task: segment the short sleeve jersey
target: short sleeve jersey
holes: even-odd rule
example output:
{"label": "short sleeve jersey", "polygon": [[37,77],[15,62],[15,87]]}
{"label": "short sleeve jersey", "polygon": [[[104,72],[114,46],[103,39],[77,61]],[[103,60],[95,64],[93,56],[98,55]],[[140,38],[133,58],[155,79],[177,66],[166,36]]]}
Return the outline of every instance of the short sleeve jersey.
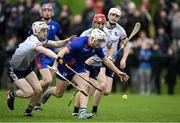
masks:
{"label": "short sleeve jersey", "polygon": [[110,39],[112,42],[112,47],[114,51],[112,57],[114,56],[117,51],[119,40],[121,40],[127,37],[127,35],[123,27],[122,27],[118,24],[116,22],[116,26],[112,29],[110,29],[106,27],[105,26],[104,30],[109,36],[110,34]]}
{"label": "short sleeve jersey", "polygon": [[36,36],[32,35],[28,37],[23,43],[19,44],[19,45],[12,57],[10,61],[11,68],[12,66],[15,69],[20,71],[28,69],[31,61],[33,61],[34,58],[38,53],[34,51],[34,48],[38,46],[42,46],[42,42],[40,42]]}
{"label": "short sleeve jersey", "polygon": [[90,57],[96,54],[100,59],[101,57],[101,59],[105,57],[104,53],[101,47],[97,48],[93,48],[88,45],[88,43],[89,37],[85,36],[84,37],[80,37],[76,38],[71,42],[67,45],[68,50],[69,48],[70,53],[64,56],[64,58],[66,62],[67,63],[71,66],[78,67],[84,66],[84,62]]}

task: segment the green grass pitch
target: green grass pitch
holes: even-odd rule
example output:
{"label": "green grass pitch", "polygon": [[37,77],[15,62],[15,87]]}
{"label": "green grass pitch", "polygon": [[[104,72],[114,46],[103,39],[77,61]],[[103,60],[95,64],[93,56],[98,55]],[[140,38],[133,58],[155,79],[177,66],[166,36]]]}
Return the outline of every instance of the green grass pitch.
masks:
{"label": "green grass pitch", "polygon": [[[11,111],[7,108],[6,104],[6,100],[5,91],[0,91],[0,122],[83,122],[138,122],[145,122],[149,121],[154,122],[180,122],[180,99],[179,95],[175,95],[171,96],[165,95],[157,96],[159,95],[143,96],[131,94],[128,95],[128,100],[124,100],[121,98],[122,94],[112,94],[109,96],[103,97],[101,104],[99,107],[98,114],[94,119],[90,119],[82,120],[77,117],[72,117],[71,115],[73,108],[73,102],[69,108],[67,105],[71,96],[74,92],[66,92],[63,98],[59,98],[51,97],[47,104],[43,105],[43,111],[33,111],[33,117],[28,118],[23,116],[24,111],[28,103],[28,99],[16,98],[15,103],[15,110]],[[91,109],[92,100],[91,98],[88,107],[88,111],[92,110]]]}

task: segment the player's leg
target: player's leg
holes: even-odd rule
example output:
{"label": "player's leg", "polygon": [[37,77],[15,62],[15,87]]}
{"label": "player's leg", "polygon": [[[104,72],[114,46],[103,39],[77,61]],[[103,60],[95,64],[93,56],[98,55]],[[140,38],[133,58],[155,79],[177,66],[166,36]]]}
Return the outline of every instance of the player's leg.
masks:
{"label": "player's leg", "polygon": [[[78,92],[75,97],[74,108],[72,115],[73,116],[78,116],[79,115],[80,101],[80,92]],[[85,65],[86,72],[89,76],[90,74],[91,69],[90,65],[86,64]]]}
{"label": "player's leg", "polygon": [[[36,65],[38,69],[40,74],[41,74],[42,80],[40,80],[41,85],[43,90],[42,93],[42,95],[45,93],[49,86],[52,81],[52,76],[51,72],[47,66],[49,65],[51,66],[53,64],[54,60],[46,57],[47,56],[44,56],[40,54],[40,55],[36,57]],[[41,107],[41,97],[43,96],[40,97],[38,102],[34,108],[34,110],[39,110],[41,109],[40,105]]]}
{"label": "player's leg", "polygon": [[[85,64],[86,73],[87,73],[90,78],[89,77],[90,82],[94,83],[95,80],[93,79],[97,79],[96,78],[99,72],[100,68],[98,68],[100,67],[96,68],[91,65],[89,65]],[[79,115],[80,101],[80,92],[78,92],[75,97],[75,102],[74,109],[72,115],[73,116],[78,116]],[[92,95],[94,93],[95,89],[91,86],[88,87],[90,87],[89,91],[89,95]]]}
{"label": "player's leg", "polygon": [[[86,96],[81,93],[79,93],[80,107],[80,111],[79,118],[82,119],[92,118],[92,115],[88,113],[87,112],[86,110],[88,102],[88,96]],[[88,94],[89,94],[89,84],[84,80],[77,75],[76,74],[73,78],[73,79],[82,90]],[[80,75],[88,80],[89,80],[89,77],[87,73],[83,72],[84,73],[80,73]]]}
{"label": "player's leg", "polygon": [[8,92],[8,95],[7,104],[9,108],[9,109],[13,110],[14,108],[14,101],[15,97],[22,97],[27,98],[32,96],[34,92],[32,88],[29,83],[28,83],[24,77],[30,73],[31,71],[30,67],[28,70],[22,71],[20,71],[14,70],[10,65],[8,69],[9,76],[11,81],[15,83],[15,85],[20,89],[18,90],[12,90]]}
{"label": "player's leg", "polygon": [[[58,98],[62,97],[64,93],[66,90],[68,84],[69,83],[64,80],[64,79],[57,75],[56,84],[56,86],[54,87],[49,88],[45,93],[42,98],[42,103],[45,104],[51,95],[56,96]],[[65,73],[67,74],[61,74],[66,76],[63,77],[65,77],[70,80],[71,80],[74,75],[75,74],[69,73]]]}
{"label": "player's leg", "polygon": [[7,104],[9,108],[9,109],[14,110],[14,101],[15,97],[19,97],[28,98],[32,96],[34,92],[30,85],[28,83],[24,78],[20,79],[14,81],[15,85],[20,89],[18,90],[12,90],[8,92],[8,95]]}
{"label": "player's leg", "polygon": [[[105,72],[106,72],[106,68],[105,67],[101,67],[98,77],[98,82],[96,81],[98,85],[99,88],[104,91],[106,83],[107,83]],[[103,93],[98,91],[99,90],[95,90],[94,94],[93,105],[91,113],[92,112],[95,116],[97,113],[98,106],[103,95]]]}
{"label": "player's leg", "polygon": [[36,72],[31,72],[30,74],[25,77],[25,78],[29,84],[30,84],[34,91],[34,94],[31,96],[30,101],[28,107],[27,107],[25,112],[24,115],[27,116],[31,116],[32,110],[35,105],[36,105],[39,100],[39,99],[41,96],[42,92],[42,88],[40,84],[40,82],[37,77],[35,73]]}
{"label": "player's leg", "polygon": [[111,93],[112,89],[112,85],[114,76],[114,72],[110,69],[107,67],[106,68],[106,82],[104,91],[104,95],[109,95]]}
{"label": "player's leg", "polygon": [[98,107],[99,104],[104,93],[104,95],[106,95],[110,94],[110,93],[112,89],[112,85],[114,73],[110,69],[106,67],[102,67],[100,72],[98,76],[99,81],[98,79],[98,81],[100,85],[99,85],[102,90],[103,90],[103,94],[99,92],[96,90],[94,94],[94,100],[92,109],[92,113],[95,115],[96,115]]}
{"label": "player's leg", "polygon": [[[45,93],[49,86],[52,81],[52,77],[51,72],[49,69],[50,68],[41,68],[43,69],[39,69],[39,71],[42,77],[42,80],[40,82],[43,90],[42,93],[43,95]],[[40,97],[38,102],[34,108],[36,110],[40,110],[41,108],[40,109],[41,103],[41,97],[43,96]]]}

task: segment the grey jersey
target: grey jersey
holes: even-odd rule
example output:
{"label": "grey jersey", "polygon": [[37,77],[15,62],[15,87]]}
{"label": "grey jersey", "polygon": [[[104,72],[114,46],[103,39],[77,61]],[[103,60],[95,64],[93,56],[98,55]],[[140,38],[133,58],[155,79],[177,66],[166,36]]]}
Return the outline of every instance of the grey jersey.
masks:
{"label": "grey jersey", "polygon": [[19,46],[16,50],[10,61],[10,63],[11,67],[15,69],[15,70],[22,71],[28,69],[30,65],[31,61],[33,61],[34,58],[38,53],[34,51],[34,48],[38,46],[42,46],[42,42],[40,42],[36,36],[32,35],[28,37],[24,42],[19,45]]}
{"label": "grey jersey", "polygon": [[[108,54],[108,46],[109,48],[112,44],[111,39],[110,41],[110,37],[107,33],[105,39],[105,42],[101,43],[101,48],[102,48],[105,55],[107,56]],[[97,66],[101,66],[102,65],[101,61],[102,61],[97,55],[93,55],[95,56],[92,56],[92,58],[95,62],[91,65]],[[89,29],[83,32],[80,36],[90,36],[91,35],[91,31],[94,29],[92,28]],[[106,33],[106,32],[103,30],[105,33]]]}
{"label": "grey jersey", "polygon": [[118,46],[119,40],[121,40],[127,37],[127,35],[123,27],[121,27],[117,22],[116,25],[113,29],[108,29],[110,28],[105,27],[104,30],[106,33],[106,34],[110,35],[110,38],[112,43],[113,53],[112,57],[114,57],[115,53],[116,54]]}

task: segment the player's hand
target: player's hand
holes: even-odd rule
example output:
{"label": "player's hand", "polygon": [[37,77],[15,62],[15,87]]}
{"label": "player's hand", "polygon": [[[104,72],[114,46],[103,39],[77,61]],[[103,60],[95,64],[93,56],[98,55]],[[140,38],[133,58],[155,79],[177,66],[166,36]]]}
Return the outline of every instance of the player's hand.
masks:
{"label": "player's hand", "polygon": [[57,67],[53,66],[52,67],[48,66],[48,67],[52,73],[53,76],[54,74],[55,73],[58,71]]}
{"label": "player's hand", "polygon": [[59,56],[56,60],[57,62],[64,65],[65,63],[64,59]]}
{"label": "player's hand", "polygon": [[111,56],[110,56],[108,56],[108,60],[109,58],[112,62],[113,60]]}
{"label": "player's hand", "polygon": [[68,42],[76,38],[78,36],[76,35],[71,35],[68,39],[67,37]]}
{"label": "player's hand", "polygon": [[90,65],[95,62],[94,61],[91,57],[85,61],[85,64]]}
{"label": "player's hand", "polygon": [[122,59],[120,62],[120,68],[123,69],[126,67],[126,60]]}
{"label": "player's hand", "polygon": [[117,75],[119,76],[121,81],[128,81],[129,77],[126,73],[120,71]]}

